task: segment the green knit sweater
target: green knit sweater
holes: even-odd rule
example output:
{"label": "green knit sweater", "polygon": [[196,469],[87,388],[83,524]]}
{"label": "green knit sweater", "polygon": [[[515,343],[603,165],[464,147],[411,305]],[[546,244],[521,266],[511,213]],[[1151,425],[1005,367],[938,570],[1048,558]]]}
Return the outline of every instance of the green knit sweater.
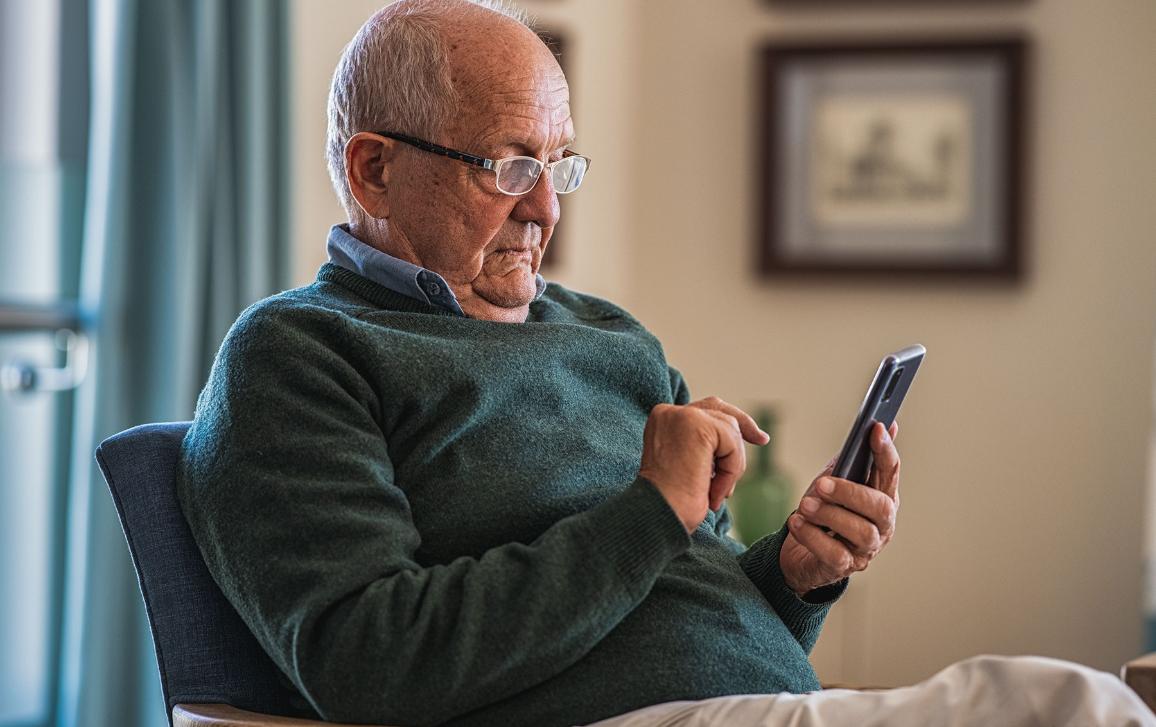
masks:
{"label": "green knit sweater", "polygon": [[407,725],[566,725],[589,722],[657,703],[732,694],[809,691],[819,687],[807,658],[838,587],[830,588],[822,605],[800,600],[785,586],[778,562],[783,533],[771,534],[747,550],[729,537],[726,512],[712,513],[690,537],[654,485],[638,476],[644,424],[653,405],[690,400],[683,378],[667,364],[660,343],[628,314],[610,303],[551,284],[522,325],[475,320],[434,309],[329,263],[313,285],[265,299],[242,313],[219,352],[184,446],[178,497],[214,578],[273,659],[325,720]]}

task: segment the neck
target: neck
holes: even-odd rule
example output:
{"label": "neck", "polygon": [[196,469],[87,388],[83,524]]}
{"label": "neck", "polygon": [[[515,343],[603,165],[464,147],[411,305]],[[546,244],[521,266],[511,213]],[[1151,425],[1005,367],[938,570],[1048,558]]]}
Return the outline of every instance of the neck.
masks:
{"label": "neck", "polygon": [[382,252],[410,263],[424,267],[412,248],[405,239],[398,241],[393,240],[384,221],[371,220],[367,222],[349,220],[349,231],[352,236],[361,241]]}
{"label": "neck", "polygon": [[458,295],[458,301],[463,311],[469,318],[506,323],[523,323],[528,319],[529,308],[528,304],[514,308],[507,308],[495,305],[476,295],[470,294],[464,296]]}
{"label": "neck", "polygon": [[359,222],[351,220],[349,224],[350,235],[382,252],[421,267],[426,267],[442,275],[449,283],[463,311],[468,317],[473,319],[507,323],[523,323],[527,320],[529,312],[529,303],[512,308],[496,305],[476,294],[469,285],[457,285],[441,271],[426,266],[405,238],[395,239],[389,234],[387,225],[382,221]]}

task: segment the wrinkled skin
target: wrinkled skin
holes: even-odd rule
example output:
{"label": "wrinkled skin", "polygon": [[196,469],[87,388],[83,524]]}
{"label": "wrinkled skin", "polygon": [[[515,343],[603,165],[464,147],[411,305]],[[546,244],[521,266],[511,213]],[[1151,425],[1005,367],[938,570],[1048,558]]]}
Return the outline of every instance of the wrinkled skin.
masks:
{"label": "wrinkled skin", "polygon": [[[493,172],[418,150],[397,141],[362,132],[348,143],[345,160],[352,192],[371,222],[351,229],[355,236],[390,254],[439,273],[446,279],[468,317],[505,322],[524,322],[535,293],[535,276],[560,213],[557,196],[547,174],[542,176],[533,191],[516,198],[497,192]],[[443,27],[453,82],[461,99],[461,107],[444,133],[426,140],[492,160],[514,155],[532,156],[547,162],[558,159],[574,138],[567,82],[554,56],[532,31],[508,18],[472,5],[448,15]]]}

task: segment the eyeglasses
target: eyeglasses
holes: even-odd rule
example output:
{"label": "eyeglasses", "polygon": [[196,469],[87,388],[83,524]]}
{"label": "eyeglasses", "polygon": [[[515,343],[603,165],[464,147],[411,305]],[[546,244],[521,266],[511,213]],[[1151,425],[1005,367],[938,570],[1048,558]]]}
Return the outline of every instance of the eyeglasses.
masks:
{"label": "eyeglasses", "polygon": [[422,150],[447,157],[495,172],[497,190],[507,195],[518,196],[526,194],[534,188],[544,171],[549,171],[552,184],[558,194],[568,194],[579,188],[591,163],[590,159],[569,150],[564,151],[561,159],[547,164],[536,158],[525,156],[513,156],[495,160],[468,154],[399,133],[378,131],[378,135],[397,140]]}

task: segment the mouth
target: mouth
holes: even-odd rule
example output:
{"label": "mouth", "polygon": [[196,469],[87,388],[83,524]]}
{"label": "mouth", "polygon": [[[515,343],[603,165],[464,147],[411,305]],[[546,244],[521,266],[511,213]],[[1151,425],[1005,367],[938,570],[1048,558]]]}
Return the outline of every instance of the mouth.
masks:
{"label": "mouth", "polygon": [[494,254],[502,256],[509,259],[524,259],[528,261],[532,260],[534,251],[530,248],[505,248],[496,250]]}
{"label": "mouth", "polygon": [[486,261],[486,271],[491,275],[504,276],[514,274],[527,274],[535,272],[535,259],[536,255],[534,250],[526,247],[500,248],[490,253]]}
{"label": "mouth", "polygon": [[493,253],[504,255],[531,255],[539,250],[543,238],[542,229],[532,224],[526,224],[518,234],[501,235],[506,239],[497,242],[498,247]]}

